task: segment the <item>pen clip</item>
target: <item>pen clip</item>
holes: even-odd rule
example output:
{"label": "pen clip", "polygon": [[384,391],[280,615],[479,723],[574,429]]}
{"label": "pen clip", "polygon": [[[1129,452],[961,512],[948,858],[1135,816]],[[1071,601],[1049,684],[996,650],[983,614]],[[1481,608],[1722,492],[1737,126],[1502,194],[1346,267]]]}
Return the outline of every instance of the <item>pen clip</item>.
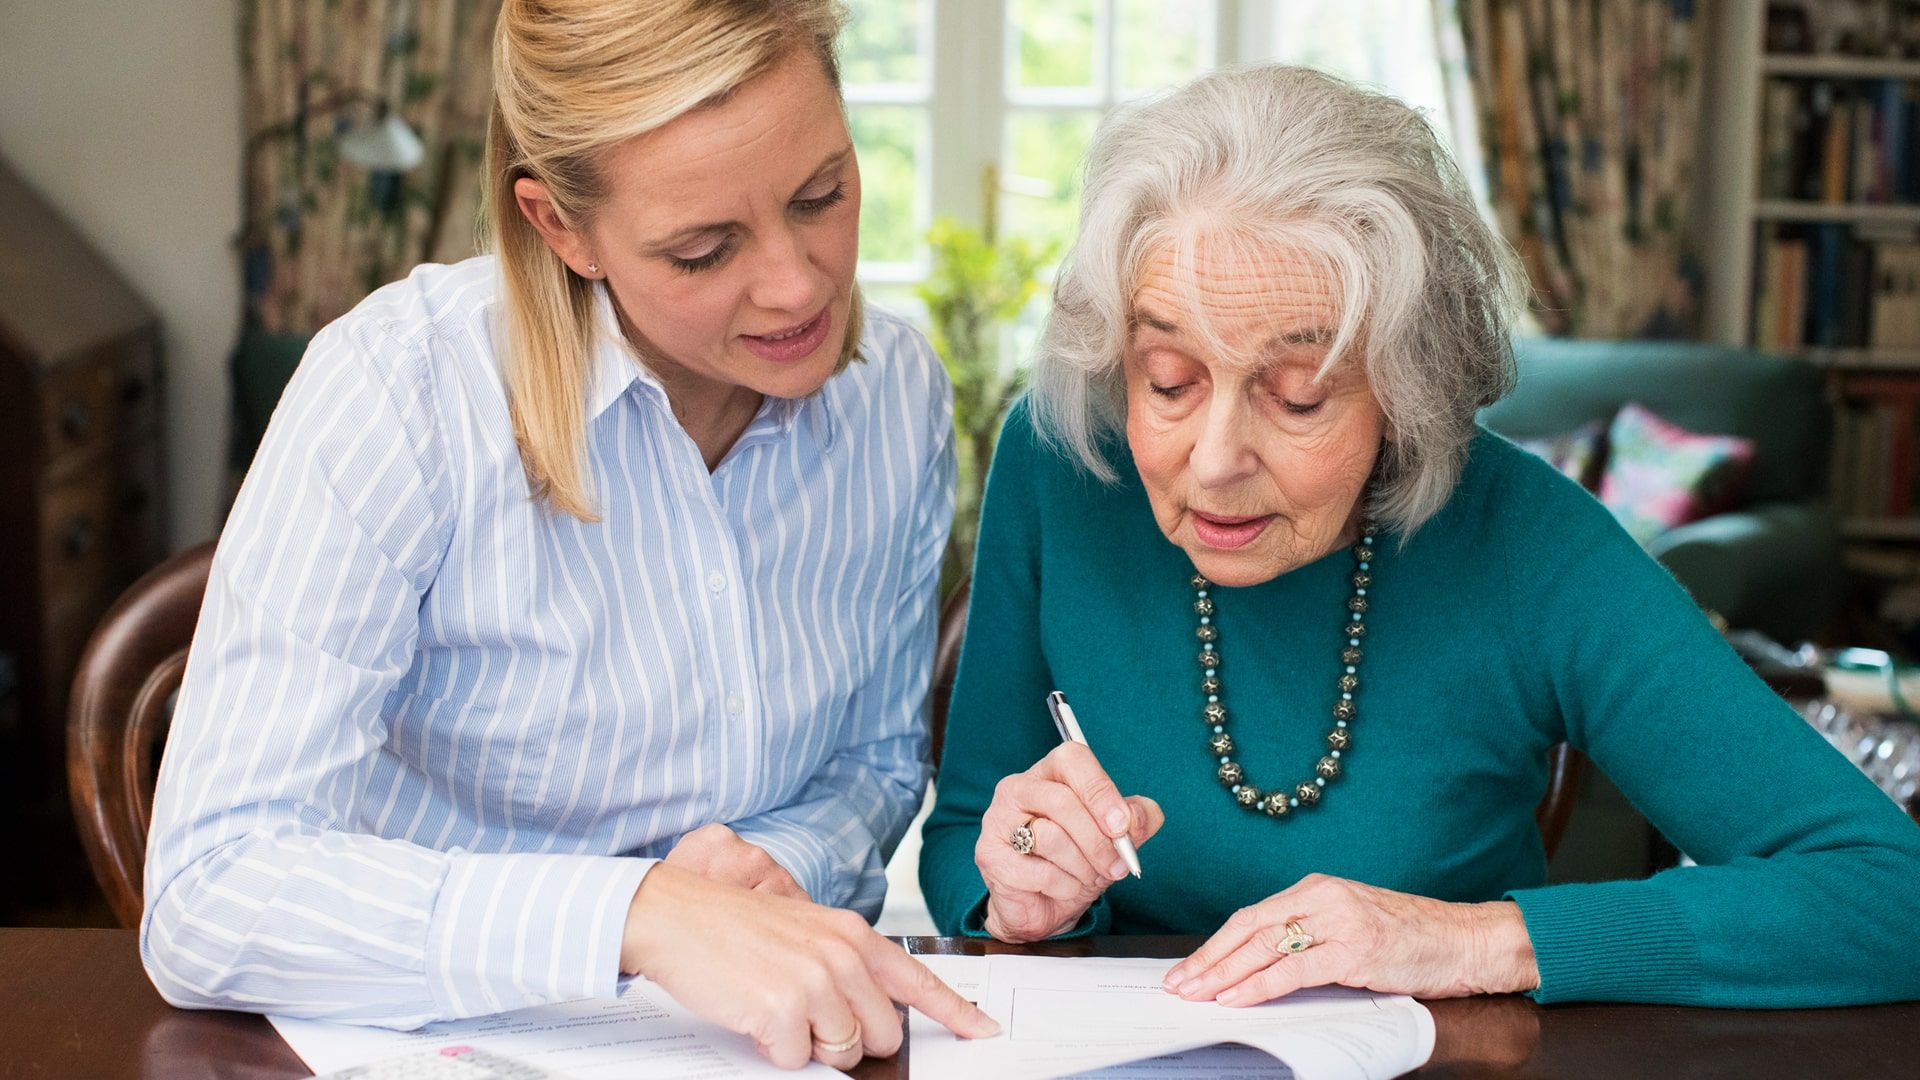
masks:
{"label": "pen clip", "polygon": [[1066,705],[1064,694],[1056,690],[1048,694],[1045,700],[1051,718],[1062,741],[1073,741],[1070,731],[1066,724],[1061,711]]}

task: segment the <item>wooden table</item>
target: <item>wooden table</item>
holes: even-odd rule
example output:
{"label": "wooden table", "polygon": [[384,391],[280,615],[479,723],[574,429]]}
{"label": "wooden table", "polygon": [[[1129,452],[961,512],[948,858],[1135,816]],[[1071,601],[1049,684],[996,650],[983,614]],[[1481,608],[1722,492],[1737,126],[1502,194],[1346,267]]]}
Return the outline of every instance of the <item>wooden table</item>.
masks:
{"label": "wooden table", "polygon": [[[1671,1076],[1882,1078],[1920,1074],[1920,1003],[1828,1010],[1746,1011],[1650,1006],[1586,1005],[1539,1007],[1522,997],[1491,997],[1432,1002],[1437,1038],[1433,1061],[1415,1075],[1422,1077],[1616,1077]],[[174,1010],[159,998],[139,966],[134,932],[119,930],[0,929],[0,1076],[67,1078],[220,1078],[224,1080],[276,1080],[310,1075],[264,1020],[254,1015]],[[1056,955],[1182,955],[1197,938],[1105,938],[1021,950],[974,941],[920,938],[906,941],[915,953],[1043,952]],[[869,1060],[856,1072],[862,1079],[900,1076],[910,1047],[896,1060]]]}

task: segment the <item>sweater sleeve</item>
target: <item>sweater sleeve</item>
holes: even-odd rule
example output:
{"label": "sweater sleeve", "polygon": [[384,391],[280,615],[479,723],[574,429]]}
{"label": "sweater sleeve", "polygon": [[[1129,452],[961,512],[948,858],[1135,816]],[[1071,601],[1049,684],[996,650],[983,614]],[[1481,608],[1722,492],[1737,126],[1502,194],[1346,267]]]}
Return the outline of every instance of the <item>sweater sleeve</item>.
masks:
{"label": "sweater sleeve", "polygon": [[[976,545],[968,624],[949,710],[943,757],[937,775],[935,805],[924,827],[919,876],[934,920],[941,933],[981,936],[987,890],[973,858],[981,820],[1002,777],[1027,770],[1056,746],[1044,715],[1044,697],[1053,687],[1040,640],[1041,535],[1036,486],[1050,451],[1038,445],[1024,398],[1004,421],[989,475]],[[1106,925],[1104,899],[1073,933],[1097,932]],[[1009,723],[1011,717],[1031,717],[1032,723]]]}
{"label": "sweater sleeve", "polygon": [[1910,962],[1910,929],[1920,918],[1920,828],[1747,668],[1679,585],[1588,496],[1517,466],[1504,534],[1510,641],[1573,744],[1591,758],[1671,842],[1699,863],[1635,881],[1558,885],[1509,893],[1521,909],[1538,959],[1540,1001],[1617,1000],[1739,1007],[1807,1007],[1920,998],[1920,966]]}

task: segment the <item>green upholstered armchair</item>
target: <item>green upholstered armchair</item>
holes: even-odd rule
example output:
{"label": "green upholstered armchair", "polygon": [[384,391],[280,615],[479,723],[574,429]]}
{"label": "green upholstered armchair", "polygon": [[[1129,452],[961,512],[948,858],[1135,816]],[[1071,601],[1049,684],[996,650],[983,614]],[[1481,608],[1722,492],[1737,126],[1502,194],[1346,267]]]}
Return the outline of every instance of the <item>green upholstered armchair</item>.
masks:
{"label": "green upholstered armchair", "polygon": [[1757,450],[1741,508],[1678,527],[1657,536],[1647,547],[1704,607],[1720,614],[1734,627],[1756,629],[1788,644],[1816,636],[1836,611],[1844,586],[1838,537],[1825,498],[1832,423],[1821,372],[1802,360],[1730,347],[1684,342],[1624,342],[1531,338],[1517,342],[1521,376],[1515,393],[1481,413],[1485,425],[1510,438],[1534,438],[1567,432],[1593,420],[1607,421],[1624,404],[1635,401],[1688,430],[1753,439]]}

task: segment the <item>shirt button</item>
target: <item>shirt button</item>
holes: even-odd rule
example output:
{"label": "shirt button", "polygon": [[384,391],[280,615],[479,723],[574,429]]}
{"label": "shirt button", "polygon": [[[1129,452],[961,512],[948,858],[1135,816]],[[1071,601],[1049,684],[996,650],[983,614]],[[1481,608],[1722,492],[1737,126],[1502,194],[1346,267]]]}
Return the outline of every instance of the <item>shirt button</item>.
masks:
{"label": "shirt button", "polygon": [[718,594],[724,590],[726,584],[726,580],[720,572],[716,571],[709,574],[707,578],[707,585],[711,592]]}
{"label": "shirt button", "polygon": [[743,700],[739,694],[729,694],[726,700],[726,707],[729,714],[737,716],[743,711],[744,705]]}

